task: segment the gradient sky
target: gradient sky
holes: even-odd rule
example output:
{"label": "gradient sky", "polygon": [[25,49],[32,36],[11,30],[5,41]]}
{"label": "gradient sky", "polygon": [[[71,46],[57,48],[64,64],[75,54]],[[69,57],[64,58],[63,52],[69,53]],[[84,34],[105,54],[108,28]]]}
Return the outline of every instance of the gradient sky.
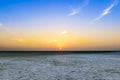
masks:
{"label": "gradient sky", "polygon": [[120,1],[118,0],[0,0],[0,51],[5,50],[120,50]]}

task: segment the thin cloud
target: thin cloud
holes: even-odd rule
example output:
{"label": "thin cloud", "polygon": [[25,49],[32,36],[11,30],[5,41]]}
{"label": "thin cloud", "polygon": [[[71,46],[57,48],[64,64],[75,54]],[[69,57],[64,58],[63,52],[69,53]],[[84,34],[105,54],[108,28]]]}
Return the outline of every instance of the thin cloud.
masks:
{"label": "thin cloud", "polygon": [[0,30],[4,29],[2,22],[1,24],[0,22]]}
{"label": "thin cloud", "polygon": [[69,32],[65,30],[60,33],[63,35],[68,33]]}
{"label": "thin cloud", "polygon": [[1,23],[0,24],[0,30],[4,30],[7,31],[10,30]]}
{"label": "thin cloud", "polygon": [[2,23],[0,23],[0,31],[3,32],[7,32],[10,36],[10,34],[14,34],[14,33],[11,28],[7,27]]}
{"label": "thin cloud", "polygon": [[73,16],[79,13],[79,9],[76,9],[71,6],[71,13],[68,14],[68,16]]}
{"label": "thin cloud", "polygon": [[4,24],[0,23],[0,27]]}
{"label": "thin cloud", "polygon": [[105,9],[103,11],[98,17],[94,19],[91,23],[93,23],[99,20],[110,13],[111,13],[112,8],[116,6],[118,4],[118,0],[114,0],[114,2],[109,6]]}
{"label": "thin cloud", "polygon": [[89,4],[89,0],[84,0],[84,2],[82,6],[77,8],[73,8],[73,7],[74,6],[70,5],[71,12],[67,15],[69,16],[73,16],[79,14],[81,10]]}
{"label": "thin cloud", "polygon": [[22,42],[25,40],[22,38],[15,38],[17,39],[12,39],[13,41]]}

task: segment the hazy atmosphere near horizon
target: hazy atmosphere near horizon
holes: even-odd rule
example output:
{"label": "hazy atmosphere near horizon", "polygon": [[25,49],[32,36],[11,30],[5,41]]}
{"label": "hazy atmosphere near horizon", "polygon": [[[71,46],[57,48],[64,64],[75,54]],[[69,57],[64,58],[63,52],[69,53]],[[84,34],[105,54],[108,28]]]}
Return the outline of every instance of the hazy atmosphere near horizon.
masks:
{"label": "hazy atmosphere near horizon", "polygon": [[120,50],[120,1],[118,0],[0,0],[0,51],[15,50],[45,50],[43,51],[52,50]]}

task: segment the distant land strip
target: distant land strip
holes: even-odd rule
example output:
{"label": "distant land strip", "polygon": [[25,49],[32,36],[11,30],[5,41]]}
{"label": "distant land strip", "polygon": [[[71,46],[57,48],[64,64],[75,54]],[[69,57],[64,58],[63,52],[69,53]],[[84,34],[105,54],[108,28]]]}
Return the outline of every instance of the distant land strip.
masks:
{"label": "distant land strip", "polygon": [[65,54],[70,53],[79,53],[77,54],[81,53],[79,54],[84,53],[107,53],[116,52],[120,52],[120,50],[115,50],[111,51],[107,50],[109,51],[104,50],[106,51],[102,50],[97,50],[99,51],[0,51],[0,53],[56,53],[54,54],[61,53],[67,53]]}

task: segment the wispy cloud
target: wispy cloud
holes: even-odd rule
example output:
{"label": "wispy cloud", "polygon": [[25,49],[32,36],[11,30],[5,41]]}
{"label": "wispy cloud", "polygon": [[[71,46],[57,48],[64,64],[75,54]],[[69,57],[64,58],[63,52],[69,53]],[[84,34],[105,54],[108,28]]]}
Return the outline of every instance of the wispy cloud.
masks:
{"label": "wispy cloud", "polygon": [[4,24],[0,23],[0,27]]}
{"label": "wispy cloud", "polygon": [[69,32],[65,30],[60,33],[63,35],[68,33]]}
{"label": "wispy cloud", "polygon": [[73,16],[79,13],[81,11],[78,9],[73,8],[72,4],[70,7],[71,7],[71,12],[67,15],[69,16]]}
{"label": "wispy cloud", "polygon": [[14,33],[11,28],[7,27],[2,23],[0,23],[0,32],[6,32],[10,34],[14,34]]}
{"label": "wispy cloud", "polygon": [[14,41],[20,42],[24,42],[24,39],[22,38],[17,38],[15,39],[11,39]]}
{"label": "wispy cloud", "polygon": [[6,29],[4,28],[2,23],[0,23],[0,30]]}
{"label": "wispy cloud", "polygon": [[5,31],[10,30],[6,27],[1,23],[0,24],[0,30],[7,30]]}
{"label": "wispy cloud", "polygon": [[117,5],[119,1],[118,0],[114,0],[114,1],[111,5],[104,9],[102,13],[96,18],[92,21],[90,22],[93,23],[99,20],[110,13],[111,13],[112,8],[116,6]]}
{"label": "wispy cloud", "polygon": [[73,7],[74,6],[70,5],[71,12],[67,15],[69,16],[73,16],[79,14],[81,10],[89,4],[89,0],[82,0],[84,1],[83,5],[77,8],[73,8]]}

